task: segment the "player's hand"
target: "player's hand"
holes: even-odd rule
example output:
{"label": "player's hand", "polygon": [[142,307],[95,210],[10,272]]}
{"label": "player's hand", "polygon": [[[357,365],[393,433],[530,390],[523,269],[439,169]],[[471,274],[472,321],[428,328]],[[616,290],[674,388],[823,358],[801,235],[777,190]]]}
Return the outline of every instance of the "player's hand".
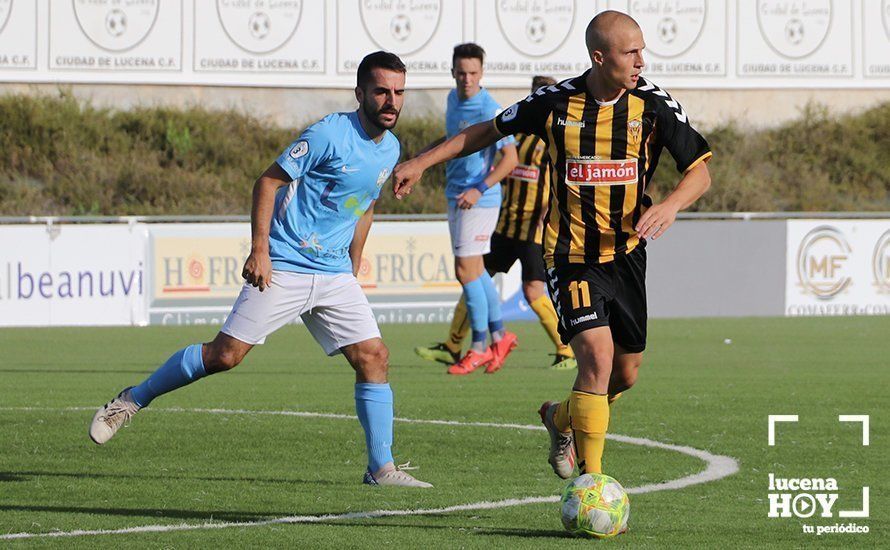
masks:
{"label": "player's hand", "polygon": [[675,221],[678,211],[673,205],[666,203],[661,203],[652,206],[642,215],[635,228],[640,238],[646,239],[650,238],[654,240],[661,236]]}
{"label": "player's hand", "polygon": [[261,292],[271,285],[272,279],[272,265],[270,257],[268,253],[252,251],[245,262],[242,273],[242,277],[250,284],[255,287],[258,287]]}
{"label": "player's hand", "polygon": [[413,187],[420,179],[424,171],[419,165],[416,160],[413,159],[399,164],[394,168],[392,176],[394,196],[399,200],[404,198],[411,193]]}
{"label": "player's hand", "polygon": [[470,209],[477,203],[482,194],[478,189],[470,189],[458,195],[456,199],[458,208],[463,209]]}

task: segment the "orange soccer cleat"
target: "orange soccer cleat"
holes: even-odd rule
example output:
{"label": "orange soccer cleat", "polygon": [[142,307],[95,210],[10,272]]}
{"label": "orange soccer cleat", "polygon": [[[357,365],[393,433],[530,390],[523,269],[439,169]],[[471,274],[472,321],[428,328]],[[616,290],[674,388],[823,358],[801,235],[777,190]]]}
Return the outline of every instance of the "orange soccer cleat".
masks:
{"label": "orange soccer cleat", "polygon": [[495,358],[491,348],[486,348],[485,352],[478,352],[471,349],[466,354],[460,361],[450,366],[447,372],[453,375],[464,375],[469,374],[478,368],[488,364]]}
{"label": "orange soccer cleat", "polygon": [[506,358],[512,350],[516,348],[518,344],[516,334],[507,331],[501,340],[492,344],[490,348],[493,358],[487,367],[485,372],[489,374],[496,372],[502,367]]}

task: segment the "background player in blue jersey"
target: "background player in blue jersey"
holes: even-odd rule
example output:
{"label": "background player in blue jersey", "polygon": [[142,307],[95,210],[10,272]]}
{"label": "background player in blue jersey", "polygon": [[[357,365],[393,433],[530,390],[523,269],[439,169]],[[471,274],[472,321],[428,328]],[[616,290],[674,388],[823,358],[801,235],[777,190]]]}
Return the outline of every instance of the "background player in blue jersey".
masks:
{"label": "background player in blue jersey", "polygon": [[372,222],[374,203],[398,159],[401,146],[389,130],[395,126],[404,100],[406,67],[396,55],[379,51],[365,57],[358,67],[355,95],[360,105],[358,111],[332,114],[307,128],[258,179],[254,187],[251,218],[252,248],[243,270],[245,284],[225,324],[211,343],[190,345],[176,352],[143,383],[126,389],[96,412],[89,431],[92,441],[103,445],[138,411],[159,396],[211,374],[226,371],[238,365],[254,345],[262,344],[267,336],[299,316],[328,355],[342,353],[356,372],[355,397],[357,414],[365,434],[369,465],[363,480],[365,484],[432,487],[395,468],[391,448],[393,437],[393,394],[387,381],[388,355],[370,306],[355,277],[360,265],[362,250]]}
{"label": "background player in blue jersey", "polygon": [[[507,355],[516,345],[516,335],[505,331],[502,319],[499,294],[489,274],[484,268],[483,256],[489,252],[491,237],[497,222],[501,200],[500,181],[511,172],[519,161],[513,137],[509,136],[473,154],[449,161],[446,166],[446,195],[448,202],[448,220],[457,277],[462,286],[472,330],[472,344],[466,355],[448,369],[448,374],[463,375],[485,365],[487,373],[497,372]],[[448,94],[446,114],[446,136],[432,144],[429,149],[472,125],[490,119],[500,110],[500,106],[480,84],[483,73],[484,50],[473,42],[454,47],[452,73],[457,87]],[[486,345],[488,332],[493,336],[491,346]],[[494,162],[498,150],[502,155],[498,163]]]}

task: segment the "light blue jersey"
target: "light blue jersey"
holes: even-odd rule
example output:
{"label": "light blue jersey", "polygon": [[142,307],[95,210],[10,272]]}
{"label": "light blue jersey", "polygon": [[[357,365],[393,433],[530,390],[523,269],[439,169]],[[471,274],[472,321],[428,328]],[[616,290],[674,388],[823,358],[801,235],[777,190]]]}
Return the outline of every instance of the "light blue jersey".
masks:
{"label": "light blue jersey", "polygon": [[[473,154],[448,161],[446,168],[446,196],[449,201],[455,201],[458,195],[482,181],[487,177],[492,167],[496,151],[506,145],[515,143],[513,136],[506,136],[494,144]],[[494,118],[500,110],[500,106],[490,95],[483,87],[477,94],[465,100],[460,100],[455,89],[450,92],[447,99],[446,120],[446,135],[450,138],[469,126]],[[490,187],[475,205],[479,207],[500,207],[501,203],[500,182]]]}
{"label": "light blue jersey", "polygon": [[277,193],[270,233],[270,255],[274,269],[306,273],[351,273],[352,267],[349,251],[357,221],[377,197],[399,158],[400,144],[388,130],[377,144],[366,134],[359,121],[358,112],[346,113],[333,113],[311,126],[281,154],[276,163],[294,180]]}

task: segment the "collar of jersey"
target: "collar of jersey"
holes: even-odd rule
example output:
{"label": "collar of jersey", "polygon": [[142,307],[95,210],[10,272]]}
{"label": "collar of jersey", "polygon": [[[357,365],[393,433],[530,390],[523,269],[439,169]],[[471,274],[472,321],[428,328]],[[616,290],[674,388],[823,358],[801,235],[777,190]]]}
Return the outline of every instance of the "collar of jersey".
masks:
{"label": "collar of jersey", "polygon": [[349,113],[348,116],[349,120],[356,129],[362,139],[368,142],[373,146],[377,147],[381,147],[384,143],[387,137],[389,131],[385,130],[382,138],[379,143],[375,142],[366,132],[361,124],[358,113],[358,109]]}

